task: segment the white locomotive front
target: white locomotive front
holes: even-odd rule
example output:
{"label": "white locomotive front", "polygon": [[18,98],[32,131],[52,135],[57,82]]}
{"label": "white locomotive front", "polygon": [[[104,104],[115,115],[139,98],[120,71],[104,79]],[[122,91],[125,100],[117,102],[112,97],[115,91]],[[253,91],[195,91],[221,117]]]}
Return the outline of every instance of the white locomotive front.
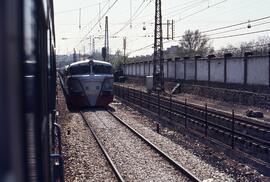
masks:
{"label": "white locomotive front", "polygon": [[65,90],[66,92],[68,105],[72,107],[101,106],[106,106],[113,101],[113,80],[112,67],[110,63],[102,61],[85,59],[85,60],[70,64],[66,69],[65,78]]}

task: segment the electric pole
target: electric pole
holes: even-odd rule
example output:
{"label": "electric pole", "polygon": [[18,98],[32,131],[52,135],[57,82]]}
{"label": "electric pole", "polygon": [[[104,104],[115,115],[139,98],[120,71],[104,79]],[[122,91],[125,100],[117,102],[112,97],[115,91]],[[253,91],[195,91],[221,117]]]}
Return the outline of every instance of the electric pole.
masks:
{"label": "electric pole", "polygon": [[92,51],[93,53],[92,54],[94,58],[95,55],[95,39],[93,35],[92,42]]}
{"label": "electric pole", "polygon": [[161,0],[155,0],[155,22],[154,41],[154,49],[153,68],[153,89],[154,91],[159,90],[164,91],[164,72],[163,65],[164,61],[163,48],[163,44],[162,25],[162,21],[161,4]]}
{"label": "electric pole", "polygon": [[108,18],[106,15],[105,20],[105,32],[104,47],[102,49],[102,55],[104,59],[105,62],[106,59],[106,57],[108,61],[109,59],[109,53],[108,55],[109,51],[109,40],[108,25]]}
{"label": "electric pole", "polygon": [[74,47],[73,52],[73,62],[76,62],[76,49]]}
{"label": "electric pole", "polygon": [[124,37],[123,39],[123,43],[124,57],[124,66],[126,62],[126,37]]}

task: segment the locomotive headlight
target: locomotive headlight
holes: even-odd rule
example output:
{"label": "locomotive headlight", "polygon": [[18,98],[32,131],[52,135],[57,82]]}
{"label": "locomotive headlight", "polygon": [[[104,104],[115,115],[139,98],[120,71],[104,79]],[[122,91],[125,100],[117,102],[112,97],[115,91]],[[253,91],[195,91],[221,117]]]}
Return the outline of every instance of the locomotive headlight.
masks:
{"label": "locomotive headlight", "polygon": [[105,79],[103,85],[102,90],[106,90],[106,91],[114,89],[112,88],[113,84],[113,78],[108,78],[110,79]]}

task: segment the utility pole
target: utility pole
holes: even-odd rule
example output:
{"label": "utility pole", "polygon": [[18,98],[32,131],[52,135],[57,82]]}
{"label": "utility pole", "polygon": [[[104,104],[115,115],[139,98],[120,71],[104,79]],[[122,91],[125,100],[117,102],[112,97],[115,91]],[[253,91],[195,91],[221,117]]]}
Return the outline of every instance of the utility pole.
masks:
{"label": "utility pole", "polygon": [[108,16],[106,16],[105,19],[105,40],[106,54],[107,60],[109,60],[109,53],[108,55],[109,51],[109,34],[108,30],[109,32],[108,27]]}
{"label": "utility pole", "polygon": [[126,37],[124,37],[123,39],[123,43],[124,57],[124,66],[126,62]]}
{"label": "utility pole", "polygon": [[81,31],[81,7],[79,10],[79,28]]}
{"label": "utility pole", "polygon": [[74,47],[73,52],[73,62],[76,62],[76,49]]}
{"label": "utility pole", "polygon": [[89,38],[89,54],[91,57],[92,50],[91,52],[92,44],[91,35]]}
{"label": "utility pole", "polygon": [[130,29],[132,29],[132,0],[130,0]]}
{"label": "utility pole", "polygon": [[175,24],[173,19],[172,22],[171,28],[172,27],[171,29],[172,33],[171,32],[172,36],[172,40],[174,40],[175,34]]}
{"label": "utility pole", "polygon": [[153,68],[153,90],[155,91],[159,90],[164,91],[164,72],[163,65],[164,61],[163,48],[163,44],[162,25],[162,21],[161,4],[161,0],[155,0],[155,22],[154,41],[154,49]]}
{"label": "utility pole", "polygon": [[94,58],[95,55],[95,37],[93,35],[92,42],[92,51],[93,53],[92,54]]}
{"label": "utility pole", "polygon": [[104,47],[102,49],[102,55],[104,59],[105,62],[106,59],[106,57],[108,61],[109,59],[109,53],[108,55],[109,51],[109,40],[108,25],[108,18],[106,15],[105,20],[105,32]]}

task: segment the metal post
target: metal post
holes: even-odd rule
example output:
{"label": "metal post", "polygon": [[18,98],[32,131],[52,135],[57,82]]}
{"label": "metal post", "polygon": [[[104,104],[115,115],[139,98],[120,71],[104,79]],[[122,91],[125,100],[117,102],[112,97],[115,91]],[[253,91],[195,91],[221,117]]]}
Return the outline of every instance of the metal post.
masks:
{"label": "metal post", "polygon": [[269,74],[268,72],[269,76],[269,84],[268,82],[269,85],[268,86],[270,87],[270,44],[268,44],[268,47],[269,49],[268,51],[269,61],[268,65],[269,63],[268,68]]}
{"label": "metal post", "polygon": [[234,148],[234,143],[235,129],[235,113],[233,109],[232,112],[232,132],[231,130],[232,134],[231,137],[232,135],[231,146],[233,150]]}
{"label": "metal post", "polygon": [[205,105],[205,137],[207,137],[208,133],[207,134],[208,124],[208,111],[207,102]]}
{"label": "metal post", "polygon": [[157,128],[156,129],[157,133],[160,133],[160,126],[158,122],[156,126]]}
{"label": "metal post", "polygon": [[130,101],[129,96],[129,88],[128,86],[127,93],[128,91],[127,96],[127,100]]}
{"label": "metal post", "polygon": [[148,93],[147,102],[148,100],[148,107],[147,105],[149,111],[150,109],[150,93]]}
{"label": "metal post", "polygon": [[247,61],[248,58],[245,54],[244,61],[244,85],[248,84],[247,83],[247,64],[248,66]]}
{"label": "metal post", "polygon": [[175,81],[177,78],[177,67],[176,69],[177,65],[177,61],[176,63],[177,59],[176,57],[175,59],[175,67],[174,65],[175,69],[174,71]]}
{"label": "metal post", "polygon": [[160,118],[160,91],[158,89],[158,115]]}
{"label": "metal post", "polygon": [[142,90],[140,90],[140,102],[141,108],[143,106],[142,95]]}
{"label": "metal post", "polygon": [[172,118],[172,94],[170,94],[170,121]]}
{"label": "metal post", "polygon": [[187,128],[187,99],[185,99],[185,128]]}

